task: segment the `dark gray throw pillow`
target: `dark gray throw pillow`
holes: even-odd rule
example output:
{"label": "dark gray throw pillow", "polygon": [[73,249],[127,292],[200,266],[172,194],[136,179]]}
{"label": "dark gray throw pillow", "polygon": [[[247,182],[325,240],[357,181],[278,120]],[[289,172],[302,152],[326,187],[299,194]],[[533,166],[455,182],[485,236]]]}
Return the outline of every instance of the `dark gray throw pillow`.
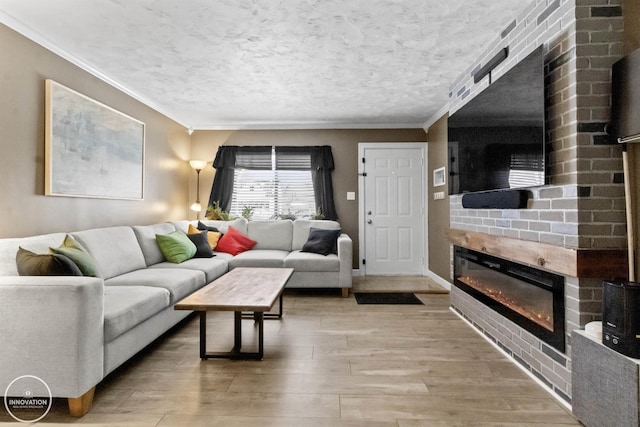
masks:
{"label": "dark gray throw pillow", "polygon": [[215,227],[206,225],[200,221],[198,221],[197,228],[197,229],[202,230],[212,231],[215,232],[220,232],[218,231],[220,230]]}
{"label": "dark gray throw pillow", "polygon": [[336,251],[337,240],[342,230],[329,230],[311,227],[309,231],[309,235],[307,241],[302,247],[301,252],[309,252],[321,254],[326,256],[331,253],[335,253]]}
{"label": "dark gray throw pillow", "polygon": [[196,253],[193,258],[210,258],[215,256],[207,238],[208,231],[205,230],[200,233],[188,234],[187,233],[187,237],[195,244],[196,248]]}
{"label": "dark gray throw pillow", "polygon": [[64,255],[58,254],[37,254],[21,247],[20,246],[16,256],[16,264],[19,275],[24,276],[82,276],[81,271],[73,261]]}

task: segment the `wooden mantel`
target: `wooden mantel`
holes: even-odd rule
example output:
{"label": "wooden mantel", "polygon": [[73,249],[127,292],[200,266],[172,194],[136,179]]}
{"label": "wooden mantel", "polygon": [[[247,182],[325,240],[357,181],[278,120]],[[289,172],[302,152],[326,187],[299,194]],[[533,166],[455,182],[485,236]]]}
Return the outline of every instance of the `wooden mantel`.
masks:
{"label": "wooden mantel", "polygon": [[529,265],[563,275],[580,278],[611,279],[628,279],[628,259],[626,249],[581,249],[560,247],[548,244],[522,240],[457,229],[450,229],[446,232],[450,242],[454,245],[466,248]]}

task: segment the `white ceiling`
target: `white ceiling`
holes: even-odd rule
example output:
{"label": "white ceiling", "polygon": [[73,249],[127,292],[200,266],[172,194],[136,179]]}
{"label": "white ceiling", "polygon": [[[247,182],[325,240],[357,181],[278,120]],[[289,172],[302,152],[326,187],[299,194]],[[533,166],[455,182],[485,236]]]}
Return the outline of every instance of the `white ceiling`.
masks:
{"label": "white ceiling", "polygon": [[470,65],[531,0],[0,0],[0,21],[22,33],[187,127],[195,129],[419,127],[447,104],[450,84]]}

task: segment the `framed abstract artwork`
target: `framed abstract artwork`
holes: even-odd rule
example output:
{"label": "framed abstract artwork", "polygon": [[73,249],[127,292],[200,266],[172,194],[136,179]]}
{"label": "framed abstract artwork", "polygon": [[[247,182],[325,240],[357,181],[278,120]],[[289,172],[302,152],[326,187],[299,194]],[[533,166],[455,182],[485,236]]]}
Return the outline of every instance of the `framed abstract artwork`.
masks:
{"label": "framed abstract artwork", "polygon": [[51,80],[46,80],[45,85],[46,98],[45,117],[45,195],[57,196],[143,200],[144,174],[145,125],[140,121]]}

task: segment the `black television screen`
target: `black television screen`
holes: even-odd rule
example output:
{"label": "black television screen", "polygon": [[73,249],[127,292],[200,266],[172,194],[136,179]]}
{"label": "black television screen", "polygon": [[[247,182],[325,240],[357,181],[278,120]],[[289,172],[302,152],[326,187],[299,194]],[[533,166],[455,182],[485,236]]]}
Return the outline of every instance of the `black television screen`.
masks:
{"label": "black television screen", "polygon": [[545,184],[544,73],[544,62],[542,48],[540,46],[448,118],[449,194],[455,194],[491,190],[539,186]]}

